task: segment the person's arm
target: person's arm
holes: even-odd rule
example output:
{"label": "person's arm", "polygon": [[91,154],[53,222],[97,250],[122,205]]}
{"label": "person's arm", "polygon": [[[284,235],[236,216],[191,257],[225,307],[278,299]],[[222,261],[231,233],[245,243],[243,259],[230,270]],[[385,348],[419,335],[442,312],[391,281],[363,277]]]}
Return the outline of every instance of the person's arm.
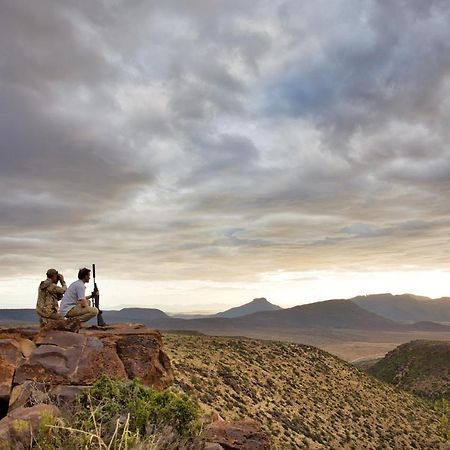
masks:
{"label": "person's arm", "polygon": [[59,295],[61,295],[65,293],[67,289],[65,282],[61,284],[63,285],[62,286],[58,286],[58,285],[52,283],[47,289],[50,293],[55,293]]}
{"label": "person's arm", "polygon": [[67,289],[67,286],[63,275],[59,273],[58,278],[59,282],[61,283],[61,287],[55,285],[56,287],[56,292],[61,295],[65,293]]}
{"label": "person's arm", "polygon": [[85,307],[89,306],[89,304],[88,300],[90,297],[91,296],[86,297],[85,294],[85,288],[84,284],[82,287],[81,285],[77,287],[77,292],[78,302],[80,303],[81,307]]}

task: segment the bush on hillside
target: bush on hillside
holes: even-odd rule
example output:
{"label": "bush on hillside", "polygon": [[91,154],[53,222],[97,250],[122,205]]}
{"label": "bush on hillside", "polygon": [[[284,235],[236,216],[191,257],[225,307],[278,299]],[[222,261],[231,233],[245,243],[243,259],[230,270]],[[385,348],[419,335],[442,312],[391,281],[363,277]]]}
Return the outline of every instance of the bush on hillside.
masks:
{"label": "bush on hillside", "polygon": [[450,442],[450,404],[448,400],[444,398],[440,400],[434,402],[434,410],[439,414],[440,418],[440,425],[441,431],[445,438]]}
{"label": "bush on hillside", "polygon": [[57,449],[112,449],[116,450],[129,449],[168,449],[199,448],[198,444],[193,447],[200,430],[198,419],[200,411],[198,405],[186,396],[169,390],[159,392],[144,386],[137,380],[130,382],[102,377],[90,388],[83,393],[63,418],[45,417],[36,440],[35,448],[44,450]]}

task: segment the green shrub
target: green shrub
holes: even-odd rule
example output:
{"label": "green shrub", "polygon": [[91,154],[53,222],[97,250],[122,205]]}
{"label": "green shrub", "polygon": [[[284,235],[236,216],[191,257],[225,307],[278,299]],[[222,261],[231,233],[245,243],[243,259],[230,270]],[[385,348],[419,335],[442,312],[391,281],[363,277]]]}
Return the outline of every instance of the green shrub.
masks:
{"label": "green shrub", "polygon": [[446,439],[450,442],[450,404],[448,400],[444,398],[434,402],[434,410],[439,414],[440,418],[440,426],[441,432]]}
{"label": "green shrub", "polygon": [[45,418],[41,426],[36,442],[35,448],[44,450],[57,449],[114,449],[149,448],[153,449],[168,448],[189,448],[189,442],[195,440],[200,431],[198,419],[200,411],[198,405],[185,395],[176,393],[170,390],[159,392],[144,386],[137,380],[130,382],[102,377],[79,397],[64,418]]}

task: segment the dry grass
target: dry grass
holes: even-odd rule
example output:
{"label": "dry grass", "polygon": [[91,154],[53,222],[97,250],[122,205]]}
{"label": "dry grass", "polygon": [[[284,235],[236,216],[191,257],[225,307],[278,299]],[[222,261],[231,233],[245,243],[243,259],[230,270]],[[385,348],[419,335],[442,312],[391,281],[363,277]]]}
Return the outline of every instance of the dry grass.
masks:
{"label": "dry grass", "polygon": [[264,341],[252,339],[166,333],[163,339],[175,370],[176,384],[179,388],[198,399],[204,408],[217,410],[222,417],[233,420],[249,416],[259,420],[272,437],[274,448],[347,449],[448,449],[439,433],[439,419],[427,403],[395,388],[378,381],[349,364],[319,349],[298,344]]}

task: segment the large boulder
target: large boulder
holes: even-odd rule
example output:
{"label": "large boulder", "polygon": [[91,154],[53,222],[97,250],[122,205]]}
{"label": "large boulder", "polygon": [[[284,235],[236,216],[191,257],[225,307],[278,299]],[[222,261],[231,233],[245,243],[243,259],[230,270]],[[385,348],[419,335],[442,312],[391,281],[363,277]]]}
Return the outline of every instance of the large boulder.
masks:
{"label": "large boulder", "polygon": [[123,363],[126,373],[130,379],[139,378],[143,384],[157,388],[161,388],[170,384],[173,378],[169,359],[167,355],[161,348],[161,342],[157,335],[138,335],[136,336],[125,336],[119,337],[116,341],[117,354]]}
{"label": "large boulder", "polygon": [[115,378],[127,378],[124,366],[115,349],[109,342],[103,342],[96,337],[62,331],[50,331],[44,336],[40,336],[37,340],[38,348],[32,352],[29,358],[21,362],[17,368],[14,379],[14,384],[21,384],[28,380],[55,385],[92,385],[102,374]]}
{"label": "large boulder", "polygon": [[206,427],[206,438],[208,442],[207,447],[210,450],[223,448],[229,450],[270,450],[270,445],[268,437],[261,427],[260,423],[251,419],[241,420],[242,421],[230,422],[222,420],[216,420]]}
{"label": "large boulder", "polygon": [[37,347],[28,358],[20,362],[15,373],[14,384],[21,384],[28,380],[53,385],[67,385],[86,386],[91,385],[102,375],[106,375],[112,378],[127,379],[139,378],[144,384],[156,388],[164,388],[172,382],[173,377],[169,359],[163,349],[161,335],[153,330],[122,327],[111,327],[105,330],[86,330],[80,334],[54,330],[39,334],[35,339]]}
{"label": "large boulder", "polygon": [[19,407],[10,413],[0,421],[0,450],[24,450],[30,448],[30,443],[38,431],[42,418],[46,415],[59,416],[59,410],[55,405],[40,404],[29,408]]}

